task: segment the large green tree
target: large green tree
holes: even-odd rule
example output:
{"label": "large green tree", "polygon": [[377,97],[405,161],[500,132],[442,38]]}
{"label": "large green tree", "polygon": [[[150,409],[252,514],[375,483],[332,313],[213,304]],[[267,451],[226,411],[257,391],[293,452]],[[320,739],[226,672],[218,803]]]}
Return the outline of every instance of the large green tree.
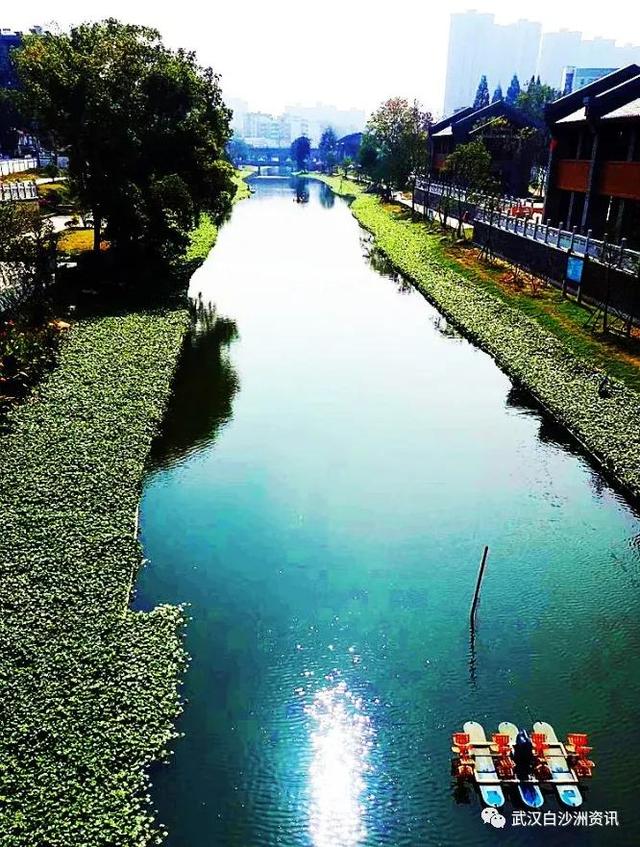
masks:
{"label": "large green tree", "polygon": [[[475,205],[480,199],[482,195],[490,193],[495,189],[495,181],[492,175],[492,161],[491,154],[482,141],[476,140],[459,146],[447,157],[444,170],[447,178],[446,186],[452,190],[444,192],[448,199],[454,201],[457,206],[455,213],[458,223],[458,237],[462,236],[465,232],[463,227],[466,207]],[[451,209],[445,211],[450,214]]]}
{"label": "large green tree", "polygon": [[368,175],[375,181],[384,183],[389,187],[404,189],[410,181],[415,183],[415,178],[426,171],[429,159],[428,140],[429,129],[432,122],[431,114],[423,110],[417,100],[412,103],[403,98],[396,97],[386,101],[373,113],[368,122],[361,146],[360,158],[363,168],[368,161]]}
{"label": "large green tree", "polygon": [[303,135],[294,140],[291,145],[291,155],[295,162],[298,170],[304,170],[311,151],[311,144],[309,138]]}
{"label": "large green tree", "polygon": [[68,151],[70,174],[81,203],[92,212],[94,224],[94,247],[98,251],[103,230],[115,250],[134,255],[149,253],[170,262],[184,253],[189,231],[201,212],[209,212],[217,222],[229,211],[234,191],[231,166],[225,159],[225,146],[231,136],[229,125],[231,113],[223,103],[218,76],[209,68],[199,67],[193,53],[165,48],[156,30],[110,20],[80,25],[64,33],[26,36],[23,47],[14,54],[21,83],[19,107],[49,132],[54,148]]}

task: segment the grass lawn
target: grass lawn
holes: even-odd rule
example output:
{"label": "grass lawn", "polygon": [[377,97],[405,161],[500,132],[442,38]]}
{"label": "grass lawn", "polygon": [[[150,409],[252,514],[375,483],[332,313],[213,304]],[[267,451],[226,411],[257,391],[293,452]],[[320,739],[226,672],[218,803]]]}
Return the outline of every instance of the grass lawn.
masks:
{"label": "grass lawn", "polygon": [[[209,215],[205,213],[201,215],[198,225],[191,233],[191,239],[186,256],[187,260],[192,262],[204,260],[216,242],[218,232],[218,228]],[[233,179],[236,189],[236,193],[233,200],[234,204],[249,197],[251,192],[246,180],[257,168],[249,166],[235,172]]]}
{"label": "grass lawn", "polygon": [[58,182],[49,182],[38,185],[38,194],[40,198],[45,199],[50,195],[53,194],[57,195],[60,201],[68,204],[70,195],[70,187],[68,182],[64,181],[60,181]]}
{"label": "grass lawn", "polygon": [[58,248],[59,252],[71,255],[77,255],[80,253],[93,250],[93,229],[80,229],[78,230],[70,230],[62,232],[58,240]]}
{"label": "grass lawn", "polygon": [[0,182],[8,183],[13,182],[32,181],[41,175],[36,170],[32,170],[0,176]]}

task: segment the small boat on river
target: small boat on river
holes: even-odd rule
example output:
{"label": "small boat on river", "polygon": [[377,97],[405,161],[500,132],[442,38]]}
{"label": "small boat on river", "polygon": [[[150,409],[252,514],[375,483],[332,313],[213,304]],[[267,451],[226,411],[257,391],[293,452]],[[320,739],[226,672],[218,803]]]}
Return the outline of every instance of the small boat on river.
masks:
{"label": "small boat on river", "polygon": [[[582,796],[578,786],[579,782],[576,772],[569,767],[567,756],[567,749],[558,739],[552,726],[545,722],[535,722],[534,731],[545,735],[547,748],[545,752],[546,760],[550,771],[550,775],[560,800],[563,805],[574,808],[581,806],[582,802]],[[568,739],[568,747],[576,753],[575,746],[570,740],[577,734],[571,734]],[[593,763],[585,762],[588,772],[584,776],[590,776]],[[582,752],[585,756],[591,749],[586,747],[582,750],[578,750],[577,754]],[[578,773],[582,767],[579,756],[576,761]],[[583,736],[586,744],[586,736]]]}
{"label": "small boat on river", "polygon": [[505,798],[495,767],[491,752],[491,744],[486,738],[484,729],[478,722],[469,721],[464,724],[464,733],[469,737],[469,752],[472,756],[474,778],[478,786],[485,805],[497,808],[504,806]]}
{"label": "small boat on river", "polygon": [[[536,809],[543,806],[544,799],[537,780],[532,773],[528,778],[518,779],[517,784],[517,790],[522,801],[527,807]],[[498,733],[504,735],[508,738],[508,752],[511,753],[515,747],[518,734],[518,729],[516,725],[510,722],[503,722],[499,724]]]}
{"label": "small boat on river", "polygon": [[564,806],[576,809],[583,801],[579,780],[592,777],[594,763],[587,758],[592,748],[588,746],[588,736],[583,733],[568,733],[566,744],[560,741],[551,725],[545,722],[535,722],[531,735],[511,722],[502,722],[489,741],[482,726],[474,721],[466,721],[461,732],[453,732],[453,751],[452,773],[459,783],[470,782],[477,788],[485,805],[498,808],[505,804],[505,790],[515,790],[521,803],[532,809],[542,808],[544,801],[543,788],[553,791]]}

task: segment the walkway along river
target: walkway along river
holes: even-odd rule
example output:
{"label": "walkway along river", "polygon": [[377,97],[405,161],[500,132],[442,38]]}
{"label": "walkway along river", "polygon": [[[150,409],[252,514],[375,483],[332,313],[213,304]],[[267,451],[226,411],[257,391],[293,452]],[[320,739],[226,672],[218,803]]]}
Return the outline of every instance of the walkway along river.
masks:
{"label": "walkway along river", "polygon": [[[210,257],[193,279],[192,292],[215,304],[217,317],[201,330],[184,356],[163,438],[157,443],[141,502],[141,537],[150,563],[139,579],[137,604],[145,609],[162,602],[191,603],[186,645],[193,659],[183,688],[187,702],[174,760],[152,774],[159,819],[169,827],[171,847],[221,847],[492,844],[633,845],[640,840],[637,722],[640,710],[640,518],[548,420],[531,407],[489,357],[460,337],[419,294],[390,273],[342,201],[319,183],[308,184],[308,198],[287,180],[255,180],[256,195],[236,208]],[[527,709],[559,731],[590,731],[598,767],[584,808],[618,812],[619,827],[513,827],[509,808],[506,830],[499,834],[481,822],[477,800],[455,792],[449,777],[450,732],[472,717],[493,731],[502,719],[530,726]],[[483,544],[491,546],[473,655],[469,645],[468,610]]]}

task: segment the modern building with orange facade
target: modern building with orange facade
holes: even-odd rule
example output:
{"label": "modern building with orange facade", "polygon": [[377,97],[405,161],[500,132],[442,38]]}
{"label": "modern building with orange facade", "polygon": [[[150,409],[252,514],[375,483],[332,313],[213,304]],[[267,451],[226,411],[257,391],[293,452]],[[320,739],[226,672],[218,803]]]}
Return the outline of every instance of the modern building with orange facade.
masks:
{"label": "modern building with orange facade", "polygon": [[552,135],[546,203],[544,216],[554,224],[562,223],[566,229],[591,230],[595,238],[607,237],[617,242],[624,238],[630,248],[640,248],[640,66],[632,64],[593,82],[587,86],[548,105],[545,113],[547,124]]}

